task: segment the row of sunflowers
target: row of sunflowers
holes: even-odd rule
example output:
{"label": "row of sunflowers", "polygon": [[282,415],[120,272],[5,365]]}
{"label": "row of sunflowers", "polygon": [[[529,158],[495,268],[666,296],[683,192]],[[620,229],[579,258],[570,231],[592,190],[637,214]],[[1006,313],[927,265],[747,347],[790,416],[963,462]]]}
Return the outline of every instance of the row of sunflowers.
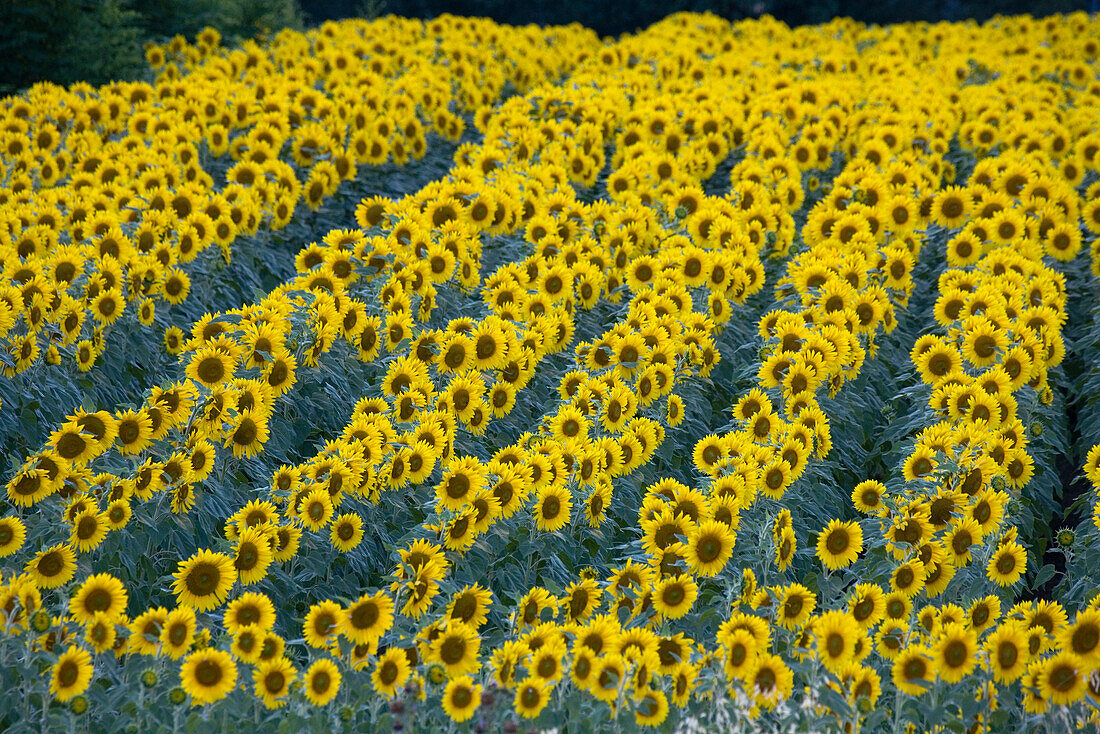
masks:
{"label": "row of sunflowers", "polygon": [[[213,31],[147,49],[151,82],[36,89],[2,103],[0,329],[7,344],[0,427],[14,447],[0,526],[1,677],[15,691],[0,707],[4,723],[96,727],[120,714],[128,727],[455,728],[738,728],[1048,730],[1096,726],[1100,687],[1100,445],[1088,451],[1091,313],[1100,289],[1099,26],[1087,15],[872,27],[844,20],[793,30],[770,19],[732,23],[710,15],[676,14],[637,34],[605,41],[583,28],[512,28],[477,19],[344,21],[226,49]],[[226,287],[230,265],[281,258],[251,294]],[[145,350],[163,360],[149,373],[116,369]]]}

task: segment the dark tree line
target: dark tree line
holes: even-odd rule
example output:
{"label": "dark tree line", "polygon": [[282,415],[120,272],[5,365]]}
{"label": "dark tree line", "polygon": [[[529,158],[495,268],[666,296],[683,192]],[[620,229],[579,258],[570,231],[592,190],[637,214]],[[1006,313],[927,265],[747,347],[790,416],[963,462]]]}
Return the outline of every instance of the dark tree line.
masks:
{"label": "dark tree line", "polygon": [[97,85],[115,79],[135,79],[145,73],[142,45],[151,40],[160,42],[180,33],[192,40],[197,31],[208,25],[218,28],[229,42],[285,27],[303,27],[342,17],[378,15],[384,13],[426,18],[446,13],[490,17],[504,24],[582,24],[607,37],[638,30],[675,11],[710,11],[732,20],[770,14],[792,25],[820,23],[840,15],[871,23],[975,19],[981,21],[997,14],[1029,13],[1036,16],[1076,10],[1100,11],[1100,0],[878,0],[693,0],[443,0],[0,0],[0,94],[17,91],[43,79],[65,84],[83,80]]}

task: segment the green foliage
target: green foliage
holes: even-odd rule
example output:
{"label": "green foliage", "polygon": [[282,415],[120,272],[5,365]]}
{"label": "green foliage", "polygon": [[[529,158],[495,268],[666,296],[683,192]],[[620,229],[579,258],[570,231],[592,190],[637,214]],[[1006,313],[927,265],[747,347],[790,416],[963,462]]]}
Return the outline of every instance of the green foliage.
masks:
{"label": "green foliage", "polygon": [[301,29],[303,22],[296,0],[18,0],[0,5],[0,57],[0,94],[15,93],[41,80],[66,85],[81,81],[97,85],[115,80],[140,78],[146,72],[141,48],[147,41],[164,41],[176,35],[192,38],[204,27],[211,26],[219,30],[227,43],[286,28]]}
{"label": "green foliage", "polygon": [[131,8],[129,0],[107,0],[96,4],[92,11],[78,14],[71,25],[71,32],[66,44],[66,54],[58,59],[58,67],[66,82],[79,81],[100,84],[113,80],[134,78],[145,71],[140,44],[144,34],[139,13]]}

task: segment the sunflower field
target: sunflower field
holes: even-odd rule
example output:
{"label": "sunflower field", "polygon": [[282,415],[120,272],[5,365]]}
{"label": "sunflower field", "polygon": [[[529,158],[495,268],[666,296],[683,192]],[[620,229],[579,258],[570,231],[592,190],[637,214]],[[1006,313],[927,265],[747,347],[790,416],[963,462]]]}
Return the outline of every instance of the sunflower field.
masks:
{"label": "sunflower field", "polygon": [[713,15],[675,14],[640,32],[608,40],[581,26],[512,27],[472,18],[346,20],[226,46],[215,30],[145,48],[145,81],[37,86],[0,101],[0,678],[2,731],[717,731],[1062,732],[1100,728],[1100,18],[1079,15],[874,27],[846,20],[793,29],[770,18],[732,23]]}

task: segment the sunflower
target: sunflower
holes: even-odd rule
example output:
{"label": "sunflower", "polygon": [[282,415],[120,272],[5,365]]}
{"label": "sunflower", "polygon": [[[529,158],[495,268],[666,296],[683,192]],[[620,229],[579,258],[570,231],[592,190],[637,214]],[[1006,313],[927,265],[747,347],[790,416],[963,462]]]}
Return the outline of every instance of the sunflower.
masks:
{"label": "sunflower", "polygon": [[935,677],[935,669],[932,662],[930,650],[922,647],[911,647],[901,651],[894,661],[892,676],[895,684],[899,690],[910,695],[918,696],[923,694],[933,682]]}
{"label": "sunflower", "polygon": [[572,439],[580,441],[587,441],[590,425],[583,412],[576,407],[566,404],[549,420],[549,427],[555,441],[563,442]]}
{"label": "sunflower", "polygon": [[797,540],[794,531],[789,527],[785,527],[775,539],[775,558],[777,569],[781,572],[786,570],[790,565],[793,560],[797,547]]}
{"label": "sunflower", "polygon": [[965,221],[974,205],[973,198],[966,188],[955,186],[951,186],[940,192],[934,201],[931,213],[931,218],[935,223],[948,228],[955,228]]}
{"label": "sunflower", "polygon": [[686,574],[680,574],[673,576],[668,576],[658,581],[653,590],[652,602],[657,612],[663,616],[672,619],[678,619],[686,615],[694,603],[698,595],[698,586],[692,577]]}
{"label": "sunflower", "polygon": [[315,706],[323,706],[329,703],[338,693],[342,677],[336,665],[331,660],[324,658],[314,662],[306,672],[304,678],[304,686],[307,699]]}
{"label": "sunflower", "polygon": [[861,583],[855,587],[855,592],[849,603],[849,612],[854,620],[864,629],[869,629],[879,622],[885,614],[885,596],[880,586],[869,583]]}
{"label": "sunflower", "polygon": [[26,537],[26,529],[24,524],[17,516],[7,516],[0,519],[0,557],[4,557],[9,556],[17,552],[22,546]]}
{"label": "sunflower", "polygon": [[944,682],[952,683],[959,682],[973,671],[976,666],[978,645],[976,632],[958,623],[950,623],[943,626],[933,649],[934,664]]}
{"label": "sunflower", "polygon": [[825,566],[835,570],[849,565],[855,561],[863,547],[863,539],[862,530],[856,522],[842,522],[833,518],[818,536],[817,549],[817,555]]}
{"label": "sunflower", "polygon": [[178,607],[168,613],[164,621],[160,634],[160,641],[163,651],[173,660],[181,658],[189,649],[195,639],[196,629],[196,618],[195,611],[189,607]]}
{"label": "sunflower", "polygon": [[539,490],[533,511],[538,529],[547,532],[554,532],[561,529],[569,522],[572,506],[572,496],[566,487],[552,485]]}
{"label": "sunflower", "polygon": [[445,468],[440,482],[436,487],[436,495],[442,508],[450,510],[457,510],[466,506],[472,497],[478,493],[484,486],[487,478],[485,468],[476,457],[463,457],[452,460]]}
{"label": "sunflower", "polygon": [[297,675],[293,663],[283,657],[277,657],[271,660],[259,662],[253,672],[254,687],[255,695],[262,700],[268,709],[276,709],[286,704],[283,698],[288,692]]}
{"label": "sunflower", "polygon": [[1017,621],[1008,621],[1002,624],[987,637],[984,644],[989,666],[995,680],[1004,683],[1010,683],[1023,676],[1031,657],[1023,624]]}
{"label": "sunflower", "polygon": [[1081,658],[1068,651],[1062,651],[1041,663],[1037,677],[1040,694],[1043,698],[1056,705],[1066,706],[1082,699],[1088,686],[1088,679],[1091,672]]}
{"label": "sunflower", "polygon": [[787,629],[796,629],[805,623],[811,615],[816,605],[816,597],[810,590],[799,584],[792,584],[782,589],[777,600],[777,611],[776,622]]}
{"label": "sunflower", "polygon": [[187,560],[180,562],[178,570],[174,575],[173,589],[180,603],[202,611],[213,609],[223,602],[236,579],[237,574],[233,558],[204,549],[200,551]]}
{"label": "sunflower", "polygon": [[49,440],[51,446],[61,458],[76,465],[83,465],[93,458],[105,448],[104,444],[90,432],[86,431],[75,421],[68,421],[58,430],[52,433]]}
{"label": "sunflower", "polygon": [[358,644],[374,645],[390,627],[392,623],[394,606],[391,597],[380,591],[374,594],[365,594],[344,609],[342,619],[342,632],[350,640]]}
{"label": "sunflower", "polygon": [[620,655],[606,655],[599,659],[597,666],[592,674],[592,683],[589,690],[594,697],[602,701],[610,703],[619,698],[620,686],[626,675],[626,662]]}
{"label": "sunflower", "polygon": [[232,357],[213,347],[203,347],[196,352],[189,362],[186,371],[187,377],[209,389],[227,382],[233,378],[234,364]]}
{"label": "sunflower", "polygon": [[472,718],[476,710],[481,704],[481,687],[473,682],[469,675],[456,678],[452,678],[448,683],[443,694],[441,705],[446,714],[455,722],[463,722]]}
{"label": "sunflower", "polygon": [[230,652],[237,659],[244,663],[253,664],[259,661],[263,643],[266,632],[253,627],[247,627],[241,629],[234,635],[230,645]]}
{"label": "sunflower", "polygon": [[1007,349],[1009,343],[1005,332],[991,320],[983,316],[970,316],[963,323],[963,335],[962,354],[970,363],[979,368],[987,367],[996,361],[998,353]]}
{"label": "sunflower", "polygon": [[408,481],[412,484],[419,484],[425,481],[434,469],[440,453],[423,440],[416,440],[410,445],[404,455],[404,461],[408,470]]}
{"label": "sunflower", "polygon": [[720,633],[720,642],[722,646],[722,657],[725,673],[730,680],[742,679],[753,667],[760,647],[757,640],[749,630],[737,628]]}
{"label": "sunflower", "polygon": [[257,583],[266,576],[267,570],[273,560],[273,550],[265,533],[258,527],[247,527],[240,535],[237,541],[233,562],[240,582],[245,585]]}
{"label": "sunflower", "polygon": [[58,587],[70,581],[76,572],[76,557],[72,547],[66,544],[58,544],[37,553],[34,558],[27,562],[25,569],[30,574],[36,586],[41,589],[49,589]]}
{"label": "sunflower", "polygon": [[490,591],[477,584],[466,586],[454,595],[447,608],[447,616],[476,628],[481,627],[487,619],[488,611],[492,595]]}
{"label": "sunflower", "polygon": [[337,602],[330,600],[325,600],[311,606],[306,615],[303,624],[304,638],[307,644],[313,647],[324,649],[328,647],[331,640],[338,632],[344,617],[344,611]]}
{"label": "sunflower", "polygon": [[448,621],[439,635],[431,644],[432,657],[443,666],[448,676],[452,678],[476,672],[479,668],[478,653],[481,641],[475,628],[452,619]]}
{"label": "sunflower", "polygon": [[269,598],[265,594],[254,592],[245,592],[228,604],[223,617],[223,623],[229,633],[234,634],[240,629],[253,626],[263,629],[270,629],[275,622],[275,613],[274,606]]}
{"label": "sunflower", "polygon": [[409,677],[409,659],[404,650],[395,647],[387,650],[381,655],[375,663],[371,678],[375,692],[387,698],[394,698],[398,689],[404,686]]}
{"label": "sunflower", "polygon": [[767,708],[773,707],[791,695],[793,684],[793,673],[782,660],[779,656],[771,653],[763,653],[758,655],[752,668],[744,677],[745,687],[751,692],[755,694],[757,703]]}
{"label": "sunflower", "polygon": [[552,687],[545,682],[537,678],[530,678],[516,686],[516,692],[513,704],[514,710],[524,718],[536,718],[547,705]]}
{"label": "sunflower", "polygon": [[944,340],[937,340],[925,349],[914,355],[912,359],[920,374],[923,381],[928,384],[938,384],[943,378],[956,372],[962,367],[962,358],[957,349]]}
{"label": "sunflower", "polygon": [[180,674],[181,684],[185,692],[191,696],[194,703],[201,705],[215,702],[222,699],[235,688],[237,679],[237,668],[228,652],[207,648],[190,653],[181,665]]}
{"label": "sunflower", "polygon": [[152,419],[146,410],[127,410],[117,414],[117,439],[120,445],[119,450],[122,454],[134,454],[142,451],[151,444],[153,433]]}
{"label": "sunflower", "polygon": [[112,622],[124,614],[128,598],[127,592],[121,581],[109,574],[103,573],[88,577],[70,601],[70,612],[80,624],[87,624],[98,615]]}
{"label": "sunflower", "polygon": [[841,670],[846,664],[853,660],[856,642],[862,635],[862,631],[850,614],[840,611],[831,611],[823,614],[813,622],[813,634],[815,638],[819,657],[826,668],[834,672]]}
{"label": "sunflower", "polygon": [[1021,577],[1026,569],[1026,551],[1014,540],[1003,544],[996,550],[986,566],[986,574],[988,578],[1003,587],[1008,587],[1017,582]]}
{"label": "sunflower", "polygon": [[1086,666],[1096,668],[1100,660],[1100,609],[1091,608],[1082,610],[1078,613],[1074,623],[1063,628],[1057,634],[1062,649],[1072,653],[1081,659]]}
{"label": "sunflower", "polygon": [[606,479],[597,482],[585,502],[585,517],[590,527],[598,528],[606,518],[606,511],[611,502],[613,489],[610,480]]}
{"label": "sunflower", "polygon": [[89,552],[98,546],[106,536],[108,529],[108,523],[105,515],[97,511],[95,507],[88,507],[75,516],[72,520],[70,543],[80,552]]}
{"label": "sunflower", "polygon": [[269,435],[267,421],[263,411],[245,410],[237,415],[230,423],[224,443],[224,447],[231,448],[234,456],[249,458],[260,452]]}
{"label": "sunflower", "polygon": [[115,623],[106,619],[102,615],[98,615],[86,625],[84,638],[87,643],[92,646],[93,652],[99,653],[113,648],[117,639],[117,631]]}
{"label": "sunflower", "polygon": [[660,689],[647,688],[635,692],[635,697],[637,701],[635,711],[635,720],[637,724],[645,726],[658,726],[666,719],[669,709],[669,705],[666,694]]}
{"label": "sunflower", "polygon": [[333,520],[330,530],[330,541],[334,548],[345,553],[357,547],[364,536],[362,517],[354,513],[346,513],[338,516]]}
{"label": "sunflower", "polygon": [[297,514],[298,518],[305,527],[315,532],[326,526],[332,517],[333,513],[333,505],[331,496],[327,489],[316,486],[305,494]]}
{"label": "sunflower", "polygon": [[[566,651],[566,643],[559,638],[552,638],[532,649],[531,658],[525,663],[532,676],[554,684],[564,675],[565,669],[563,663]],[[530,639],[528,643],[530,647],[532,643]]]}
{"label": "sunflower", "polygon": [[705,576],[713,576],[720,572],[732,555],[737,533],[728,525],[716,520],[709,520],[694,528],[688,538],[688,562],[695,572]]}
{"label": "sunflower", "polygon": [[87,650],[77,646],[73,646],[66,649],[51,669],[50,691],[58,701],[67,701],[83,693],[88,687],[91,681],[93,667],[91,657]]}

